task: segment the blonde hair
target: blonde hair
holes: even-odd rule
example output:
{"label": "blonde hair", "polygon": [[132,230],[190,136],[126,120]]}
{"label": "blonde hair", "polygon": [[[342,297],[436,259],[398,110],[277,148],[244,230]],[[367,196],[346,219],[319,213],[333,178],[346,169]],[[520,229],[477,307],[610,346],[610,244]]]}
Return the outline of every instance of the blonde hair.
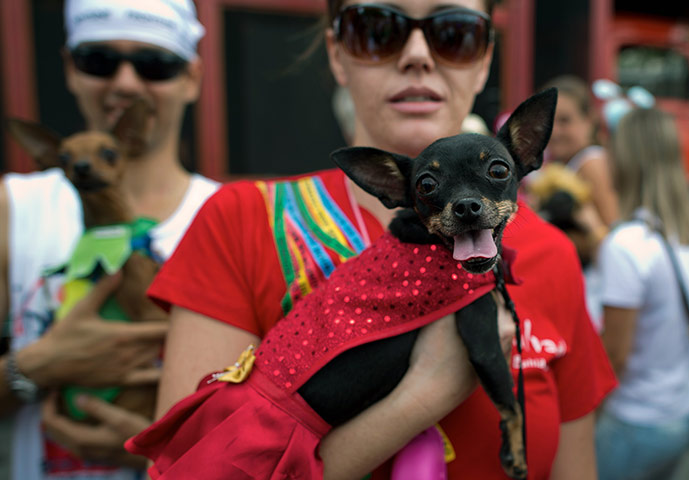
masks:
{"label": "blonde hair", "polygon": [[612,163],[616,187],[619,195],[620,210],[621,218],[627,220],[633,217],[635,210],[641,207],[656,215],[662,223],[661,229],[665,235],[677,236],[681,244],[689,244],[689,191],[682,160],[682,155],[677,128],[674,118],[669,114],[654,108],[646,109],[639,108],[631,111],[622,118],[611,140]]}

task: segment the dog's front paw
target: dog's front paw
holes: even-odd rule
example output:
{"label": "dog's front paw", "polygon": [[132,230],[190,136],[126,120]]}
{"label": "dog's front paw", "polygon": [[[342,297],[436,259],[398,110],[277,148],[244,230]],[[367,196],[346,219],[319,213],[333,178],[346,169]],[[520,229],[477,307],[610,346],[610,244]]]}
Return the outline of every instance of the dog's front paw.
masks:
{"label": "dog's front paw", "polygon": [[502,443],[500,451],[500,458],[502,466],[506,474],[511,478],[519,480],[526,480],[527,472],[527,467],[521,427],[521,417],[512,421],[501,421],[500,426],[502,433]]}

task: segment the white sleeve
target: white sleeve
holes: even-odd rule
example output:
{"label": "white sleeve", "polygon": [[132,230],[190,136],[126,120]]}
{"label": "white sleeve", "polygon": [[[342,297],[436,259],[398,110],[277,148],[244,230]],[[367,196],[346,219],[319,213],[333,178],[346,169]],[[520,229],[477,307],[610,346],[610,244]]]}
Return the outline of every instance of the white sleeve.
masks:
{"label": "white sleeve", "polygon": [[3,178],[8,193],[8,280],[10,288],[10,312],[16,313],[27,300],[26,295],[47,268],[56,267],[66,262],[83,230],[80,200],[74,188],[58,168],[45,171],[26,174],[7,173]]}
{"label": "white sleeve", "polygon": [[633,246],[628,242],[623,241],[624,232],[614,232],[602,243],[599,255],[599,266],[601,274],[601,297],[603,305],[624,308],[640,308],[644,301],[645,289],[644,285],[645,281],[644,268]]}

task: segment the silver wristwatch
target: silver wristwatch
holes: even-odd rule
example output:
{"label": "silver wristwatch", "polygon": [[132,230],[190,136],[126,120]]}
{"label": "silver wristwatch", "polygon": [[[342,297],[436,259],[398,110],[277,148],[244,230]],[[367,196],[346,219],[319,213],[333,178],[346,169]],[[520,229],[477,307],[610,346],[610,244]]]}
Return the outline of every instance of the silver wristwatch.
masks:
{"label": "silver wristwatch", "polygon": [[22,374],[18,369],[15,356],[16,352],[10,351],[7,355],[5,372],[6,378],[9,388],[18,399],[25,403],[30,403],[41,399],[43,391],[36,383]]}

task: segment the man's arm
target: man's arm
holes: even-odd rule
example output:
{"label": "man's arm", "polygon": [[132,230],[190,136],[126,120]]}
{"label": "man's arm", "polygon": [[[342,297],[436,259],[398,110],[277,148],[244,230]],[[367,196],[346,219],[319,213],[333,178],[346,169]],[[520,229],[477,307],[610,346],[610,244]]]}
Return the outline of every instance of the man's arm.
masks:
{"label": "man's arm", "polygon": [[[8,274],[9,210],[7,190],[4,182],[0,180],[0,332],[5,328],[5,324],[8,320],[9,310],[9,285]],[[7,368],[7,356],[3,355],[0,359],[0,413],[13,410],[21,404],[10,391],[4,373]]]}
{"label": "man's arm", "polygon": [[[154,366],[167,329],[167,322],[132,323],[103,321],[99,314],[100,307],[118,285],[121,275],[102,278],[87,296],[83,299],[62,319],[54,324],[35,342],[16,352],[15,359],[18,370],[41,387],[47,389],[71,384],[75,385],[98,387],[117,385],[135,385],[155,383],[159,376],[159,369]],[[7,360],[7,354],[0,359],[0,367],[3,373],[0,377],[0,413],[7,413],[18,404],[8,386],[5,371]]]}
{"label": "man's arm", "polygon": [[[142,384],[155,382],[159,376],[159,369],[152,367],[167,330],[167,324],[159,322],[139,323],[105,322],[100,318],[98,311],[105,300],[119,284],[120,276],[104,277],[83,300],[63,319],[50,327],[40,339],[16,353],[15,360],[17,368],[22,374],[44,388],[58,387],[67,384],[90,386],[103,386],[117,384]],[[0,182],[0,325],[7,321],[9,312],[9,197],[5,182]],[[3,355],[0,359],[0,415],[10,413],[22,404],[9,388],[6,375],[8,355]]]}

